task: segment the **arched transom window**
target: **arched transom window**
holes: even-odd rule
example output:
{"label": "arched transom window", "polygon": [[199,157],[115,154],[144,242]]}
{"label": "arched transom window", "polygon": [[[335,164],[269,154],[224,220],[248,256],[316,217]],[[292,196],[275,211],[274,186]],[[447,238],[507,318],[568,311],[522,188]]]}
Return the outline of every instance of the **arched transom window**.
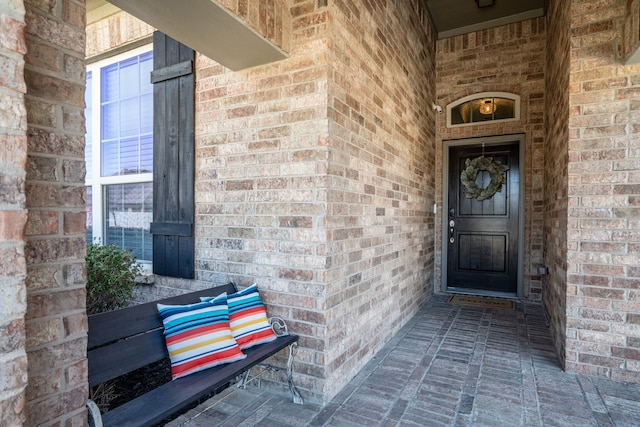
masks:
{"label": "arched transom window", "polygon": [[503,92],[486,92],[484,93],[474,94],[455,101],[447,106],[447,127],[455,127],[476,124],[481,122],[496,121],[508,121],[519,120],[520,112],[520,96],[514,94]]}

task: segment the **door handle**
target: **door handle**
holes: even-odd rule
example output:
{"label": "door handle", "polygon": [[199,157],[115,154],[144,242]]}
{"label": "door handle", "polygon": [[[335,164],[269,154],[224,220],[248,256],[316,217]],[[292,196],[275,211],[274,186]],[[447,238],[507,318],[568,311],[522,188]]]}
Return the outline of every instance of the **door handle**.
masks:
{"label": "door handle", "polygon": [[449,243],[452,244],[455,242],[454,233],[455,222],[452,218],[449,222]]}

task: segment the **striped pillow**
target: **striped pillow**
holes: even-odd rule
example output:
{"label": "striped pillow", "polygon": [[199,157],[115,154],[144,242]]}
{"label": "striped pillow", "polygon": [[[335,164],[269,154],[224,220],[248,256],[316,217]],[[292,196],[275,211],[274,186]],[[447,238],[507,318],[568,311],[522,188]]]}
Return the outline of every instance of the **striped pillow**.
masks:
{"label": "striped pillow", "polygon": [[238,344],[241,349],[246,349],[256,345],[272,341],[277,338],[273,331],[267,318],[266,311],[258,292],[257,285],[254,284],[243,290],[228,296],[228,306],[231,331]]}
{"label": "striped pillow", "polygon": [[168,352],[170,357],[172,378],[176,379],[211,367],[244,359],[246,355],[242,353],[232,335],[230,329],[226,293],[212,300],[188,305],[170,305],[156,304],[163,321],[165,338]]}

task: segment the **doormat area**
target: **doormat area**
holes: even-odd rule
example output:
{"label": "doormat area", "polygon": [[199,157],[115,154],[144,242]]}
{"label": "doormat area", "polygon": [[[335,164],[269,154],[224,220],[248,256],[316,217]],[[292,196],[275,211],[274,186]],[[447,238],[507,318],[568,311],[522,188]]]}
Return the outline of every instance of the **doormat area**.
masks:
{"label": "doormat area", "polygon": [[453,295],[448,298],[447,303],[454,305],[484,308],[508,310],[515,310],[515,302],[511,300],[500,298],[466,295]]}

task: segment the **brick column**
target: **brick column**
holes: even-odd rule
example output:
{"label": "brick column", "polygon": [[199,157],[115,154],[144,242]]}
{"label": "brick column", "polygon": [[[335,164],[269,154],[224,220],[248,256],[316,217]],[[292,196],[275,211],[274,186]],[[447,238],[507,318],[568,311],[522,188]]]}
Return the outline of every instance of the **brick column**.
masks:
{"label": "brick column", "polygon": [[25,335],[24,316],[26,309],[25,286],[26,268],[24,254],[24,227],[26,216],[24,190],[26,155],[26,128],[24,95],[26,88],[23,76],[24,62],[23,56],[26,51],[24,35],[24,11],[22,0],[10,0],[0,3],[0,78],[0,299],[0,425],[20,426],[25,420],[24,403],[27,378],[27,359],[25,351]]}
{"label": "brick column", "polygon": [[567,221],[569,209],[568,189],[569,139],[569,125],[570,49],[571,37],[570,33],[571,13],[570,5],[566,2],[556,1],[550,3],[547,12],[548,35],[546,42],[545,84],[547,96],[545,98],[545,136],[544,157],[545,161],[544,176],[544,263],[548,268],[548,275],[543,276],[543,303],[550,321],[550,328],[560,360],[564,365],[566,336],[567,254]]}
{"label": "brick column", "polygon": [[28,138],[26,189],[26,202],[29,212],[26,228],[27,297],[26,336],[29,381],[26,391],[27,425],[81,425],[86,422],[85,407],[87,393],[85,272],[84,267],[85,248],[84,125],[85,51],[85,6],[83,0],[40,1],[29,0],[25,2],[27,51],[25,71]]}
{"label": "brick column", "polygon": [[640,101],[640,65],[623,66],[619,53],[623,35],[622,28],[628,14],[626,1],[572,0],[571,5],[571,40],[568,173],[567,269],[566,306],[567,314],[565,364],[567,371],[610,378],[621,381],[640,383],[640,135],[638,105]]}

